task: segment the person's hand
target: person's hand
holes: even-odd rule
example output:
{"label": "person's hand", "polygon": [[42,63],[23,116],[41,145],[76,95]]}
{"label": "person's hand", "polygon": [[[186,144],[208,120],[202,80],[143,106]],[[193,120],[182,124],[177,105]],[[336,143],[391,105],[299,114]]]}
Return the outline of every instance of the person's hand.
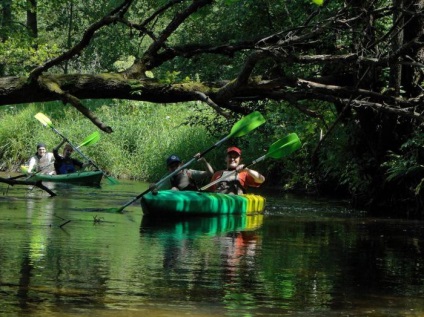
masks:
{"label": "person's hand", "polygon": [[241,164],[236,167],[236,172],[238,173],[241,172],[244,168],[245,170],[245,165],[243,164]]}
{"label": "person's hand", "polygon": [[196,153],[198,154],[194,155],[194,157],[197,161],[204,160],[204,157],[201,157],[201,153]]}
{"label": "person's hand", "polygon": [[158,189],[156,185],[156,184],[153,183],[149,185],[149,188],[153,195],[157,195],[158,193]]}

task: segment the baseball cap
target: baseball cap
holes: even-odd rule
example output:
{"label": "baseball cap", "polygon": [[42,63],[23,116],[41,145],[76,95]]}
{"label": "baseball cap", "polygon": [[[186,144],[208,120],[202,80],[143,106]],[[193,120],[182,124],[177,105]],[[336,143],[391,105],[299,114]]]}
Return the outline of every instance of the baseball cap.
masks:
{"label": "baseball cap", "polygon": [[37,150],[40,148],[46,148],[45,144],[43,143],[38,143],[37,146]]}
{"label": "baseball cap", "polygon": [[234,146],[231,146],[233,147],[229,147],[227,150],[227,153],[234,152],[236,152],[240,157],[241,155],[241,150],[238,148]]}
{"label": "baseball cap", "polygon": [[171,164],[176,162],[180,163],[181,162],[180,158],[176,155],[172,154],[174,155],[169,156],[166,161],[167,166],[171,165]]}

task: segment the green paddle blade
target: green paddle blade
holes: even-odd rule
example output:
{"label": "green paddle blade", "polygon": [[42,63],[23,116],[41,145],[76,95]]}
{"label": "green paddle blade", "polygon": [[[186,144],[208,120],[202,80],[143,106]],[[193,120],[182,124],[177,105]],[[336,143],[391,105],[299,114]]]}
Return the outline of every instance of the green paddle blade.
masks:
{"label": "green paddle blade", "polygon": [[52,123],[50,119],[42,113],[40,112],[35,115],[35,118],[39,121],[45,126],[47,126],[51,127],[52,125]]}
{"label": "green paddle blade", "polygon": [[271,157],[277,159],[284,157],[292,153],[301,147],[301,143],[296,133],[291,133],[285,137],[273,143],[270,147],[267,154],[266,155],[267,157]]}
{"label": "green paddle blade", "polygon": [[88,146],[93,145],[99,141],[100,139],[100,133],[97,131],[96,131],[90,135],[86,138],[84,140],[78,147],[79,148],[83,146]]}
{"label": "green paddle blade", "polygon": [[234,124],[229,135],[229,137],[240,137],[245,135],[251,131],[255,129],[264,123],[265,123],[265,120],[263,116],[257,111],[255,111],[244,117]]}

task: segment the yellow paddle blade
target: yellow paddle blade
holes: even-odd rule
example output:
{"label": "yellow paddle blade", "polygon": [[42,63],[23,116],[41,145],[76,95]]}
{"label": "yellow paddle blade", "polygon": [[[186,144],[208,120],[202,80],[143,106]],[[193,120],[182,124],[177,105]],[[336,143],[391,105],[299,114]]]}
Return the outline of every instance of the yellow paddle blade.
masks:
{"label": "yellow paddle blade", "polygon": [[45,126],[49,126],[50,128],[52,125],[52,123],[50,119],[42,113],[40,112],[41,113],[37,113],[34,117],[39,121]]}
{"label": "yellow paddle blade", "polygon": [[27,174],[28,172],[28,167],[30,167],[26,165],[22,165],[21,164],[20,169],[23,174]]}

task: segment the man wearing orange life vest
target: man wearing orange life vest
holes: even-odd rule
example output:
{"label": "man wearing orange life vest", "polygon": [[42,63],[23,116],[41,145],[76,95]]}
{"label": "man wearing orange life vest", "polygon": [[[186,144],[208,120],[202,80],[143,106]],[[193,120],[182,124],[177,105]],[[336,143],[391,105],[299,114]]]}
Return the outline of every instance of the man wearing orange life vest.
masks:
{"label": "man wearing orange life vest", "polygon": [[[240,164],[242,159],[241,156],[241,150],[234,146],[227,148],[226,161],[226,170],[215,172],[210,182],[212,182],[222,177],[223,180],[212,186],[211,190],[216,192],[230,194],[241,194],[245,193],[247,187],[258,187],[265,181],[265,177],[258,172],[245,167],[245,164]],[[234,174],[225,178],[226,174],[230,174]]]}

